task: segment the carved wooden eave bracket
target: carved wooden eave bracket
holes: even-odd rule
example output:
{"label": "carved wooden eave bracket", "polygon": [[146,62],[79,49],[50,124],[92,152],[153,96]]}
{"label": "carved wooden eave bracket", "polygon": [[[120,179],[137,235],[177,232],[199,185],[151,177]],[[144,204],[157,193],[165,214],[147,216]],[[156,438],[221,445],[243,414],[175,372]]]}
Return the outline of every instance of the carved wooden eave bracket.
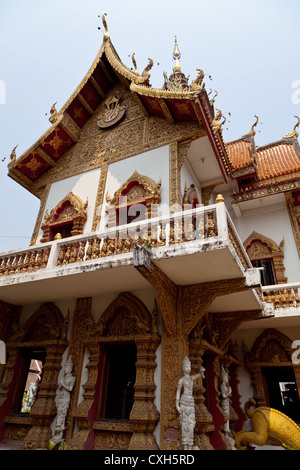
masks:
{"label": "carved wooden eave bracket", "polygon": [[[151,252],[144,247],[136,246],[133,251],[134,266],[140,273],[152,286],[156,293],[166,329],[170,335],[175,334],[180,330],[183,334],[188,335],[207,312],[213,301],[219,296],[223,296],[256,288],[260,285],[260,279],[258,270],[248,269],[244,278],[222,280],[190,285],[177,285],[156,266]],[[264,317],[264,305],[261,310],[255,312],[255,318],[259,315]]]}

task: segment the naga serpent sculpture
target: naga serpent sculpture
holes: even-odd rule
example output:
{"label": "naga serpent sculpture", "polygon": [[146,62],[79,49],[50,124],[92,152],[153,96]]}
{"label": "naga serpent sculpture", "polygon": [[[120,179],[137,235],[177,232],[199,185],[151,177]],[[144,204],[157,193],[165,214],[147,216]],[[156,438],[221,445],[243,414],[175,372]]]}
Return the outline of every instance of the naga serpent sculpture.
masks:
{"label": "naga serpent sculpture", "polygon": [[247,431],[244,429],[236,433],[235,438],[237,450],[247,450],[246,443],[251,443],[258,446],[262,446],[266,445],[269,439],[287,449],[300,450],[300,427],[290,418],[278,410],[271,408],[262,406],[253,410],[249,409],[251,405],[255,406],[256,403],[254,399],[249,399],[245,405],[245,414],[251,419],[252,431]]}

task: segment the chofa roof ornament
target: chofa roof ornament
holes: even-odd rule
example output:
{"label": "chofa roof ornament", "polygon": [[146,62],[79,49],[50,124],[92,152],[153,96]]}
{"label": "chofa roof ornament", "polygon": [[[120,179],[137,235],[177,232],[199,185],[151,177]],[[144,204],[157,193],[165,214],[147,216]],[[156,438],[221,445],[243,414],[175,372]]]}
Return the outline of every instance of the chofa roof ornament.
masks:
{"label": "chofa roof ornament", "polygon": [[297,120],[297,122],[294,127],[292,131],[293,132],[288,133],[284,138],[289,138],[294,137],[298,138],[299,134],[296,130],[296,129],[300,124],[300,118],[298,116],[294,115],[294,116]]}

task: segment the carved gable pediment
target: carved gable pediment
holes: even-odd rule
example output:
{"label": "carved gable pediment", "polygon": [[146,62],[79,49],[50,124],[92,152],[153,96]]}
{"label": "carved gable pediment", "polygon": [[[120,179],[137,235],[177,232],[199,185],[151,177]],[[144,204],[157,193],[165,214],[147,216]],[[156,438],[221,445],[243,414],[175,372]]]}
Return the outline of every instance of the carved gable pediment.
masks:
{"label": "carved gable pediment", "polygon": [[67,224],[73,224],[71,235],[78,235],[83,233],[83,227],[87,219],[87,214],[86,210],[88,201],[84,204],[82,200],[71,191],[51,210],[50,214],[46,211],[44,218],[44,221],[41,227],[44,233],[41,242],[45,242],[48,241],[49,236],[51,228]]}
{"label": "carved gable pediment", "polygon": [[150,178],[139,173],[135,171],[130,178],[128,178],[114,194],[111,200],[107,194],[107,201],[110,205],[121,206],[122,204],[122,197],[126,197],[126,201],[125,205],[129,205],[135,203],[153,202],[160,203],[160,187],[161,185],[160,180],[157,184]]}

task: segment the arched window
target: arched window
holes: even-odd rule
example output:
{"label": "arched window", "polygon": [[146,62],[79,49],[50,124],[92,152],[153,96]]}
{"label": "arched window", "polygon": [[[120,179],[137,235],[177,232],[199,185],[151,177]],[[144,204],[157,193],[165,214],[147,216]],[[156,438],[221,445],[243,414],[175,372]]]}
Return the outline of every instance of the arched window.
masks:
{"label": "arched window", "polygon": [[67,196],[61,201],[51,210],[50,214],[46,211],[41,229],[43,230],[43,235],[40,242],[45,242],[54,240],[60,233],[59,238],[66,238],[71,236],[80,235],[83,233],[83,227],[87,219],[87,215],[86,210],[88,201],[84,204],[80,198],[71,192],[69,192]]}
{"label": "arched window", "polygon": [[142,175],[135,171],[131,177],[115,192],[113,198],[110,198],[107,194],[106,199],[108,206],[107,210],[108,216],[108,228],[117,225],[124,225],[132,222],[135,220],[140,220],[150,218],[153,216],[153,208],[161,202],[160,193],[160,189],[161,185],[160,180],[157,184],[150,178]]}
{"label": "arched window", "polygon": [[269,238],[254,231],[244,242],[244,246],[251,261],[254,267],[263,268],[261,271],[261,281],[262,285],[266,285],[283,284],[287,282],[287,279],[284,275],[285,268],[284,267],[284,252],[283,248],[284,244],[284,239],[278,246],[274,241]]}

